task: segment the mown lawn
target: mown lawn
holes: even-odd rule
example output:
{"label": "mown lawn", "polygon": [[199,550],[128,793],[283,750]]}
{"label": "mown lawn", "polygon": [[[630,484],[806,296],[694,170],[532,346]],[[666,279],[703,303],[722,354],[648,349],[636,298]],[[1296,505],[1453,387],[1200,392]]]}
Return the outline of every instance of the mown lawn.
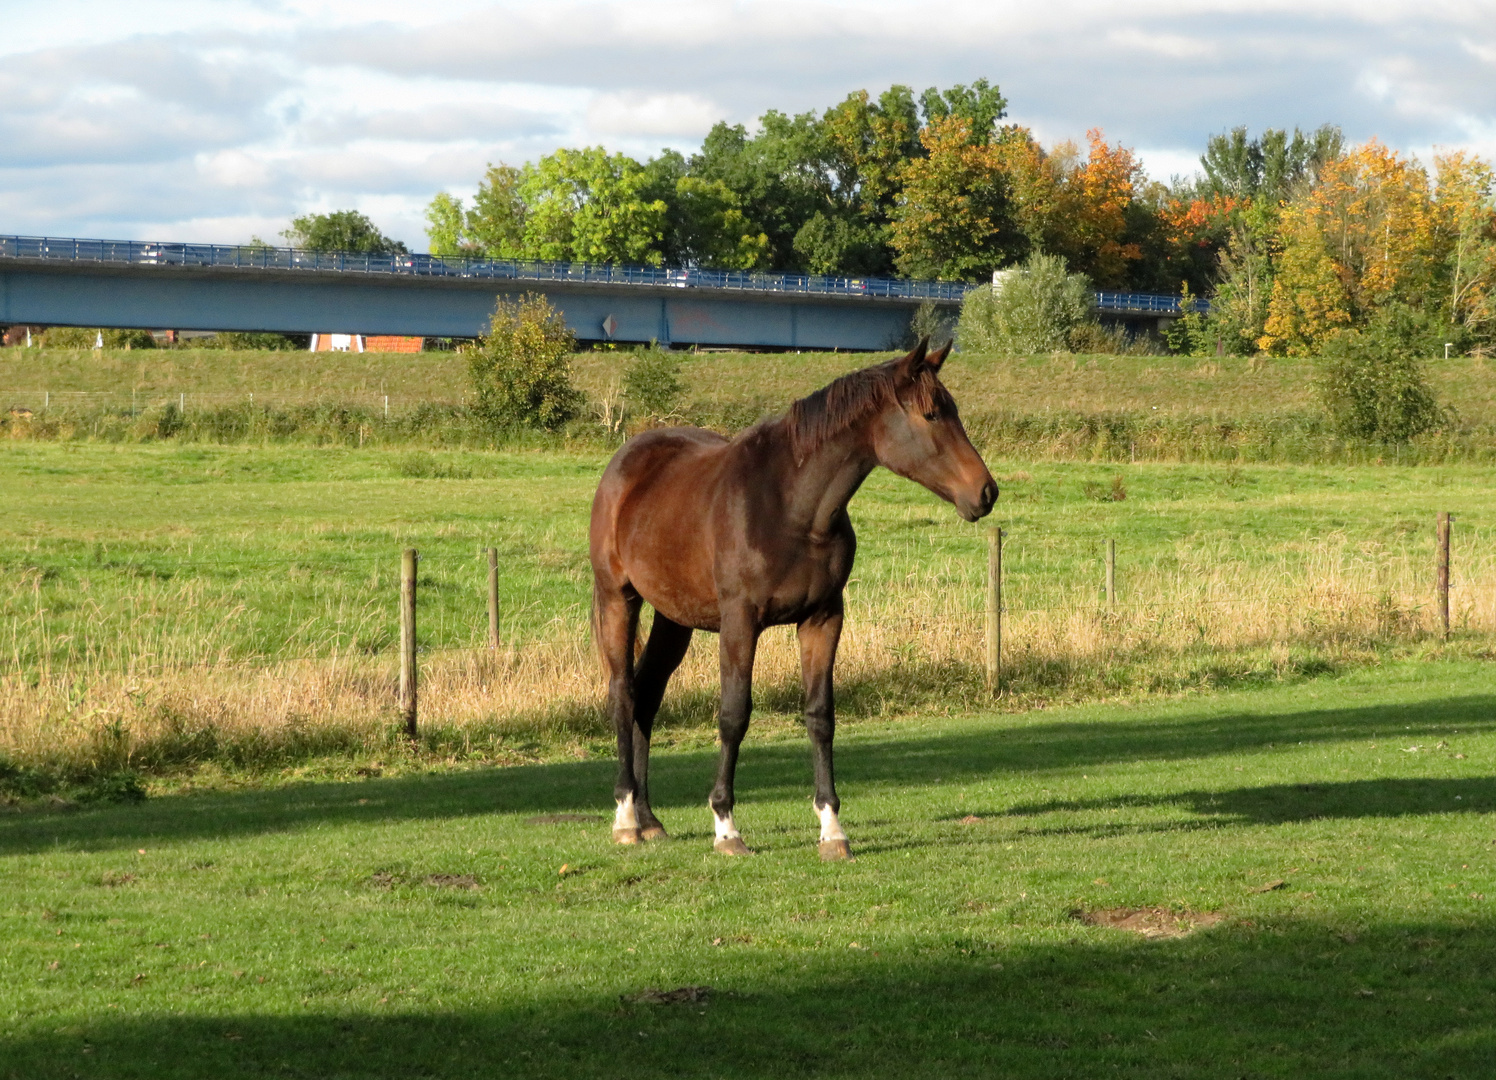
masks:
{"label": "mown lawn", "polygon": [[[851,725],[838,744],[844,816],[858,859],[847,866],[817,862],[805,743],[784,735],[750,738],[739,775],[740,822],[756,857],[732,861],[709,850],[709,749],[663,754],[654,773],[656,803],[676,839],[634,850],[608,843],[611,765],[605,760],[164,797],[140,805],[0,815],[0,1077],[783,1076],[1483,1077],[1496,1059],[1496,771],[1496,670],[1489,662],[1394,664],[1285,687],[1145,704]],[[1220,921],[1158,940],[1078,921],[1072,911],[1165,908],[1164,926]],[[648,992],[710,986],[701,1000],[657,1003]]]}

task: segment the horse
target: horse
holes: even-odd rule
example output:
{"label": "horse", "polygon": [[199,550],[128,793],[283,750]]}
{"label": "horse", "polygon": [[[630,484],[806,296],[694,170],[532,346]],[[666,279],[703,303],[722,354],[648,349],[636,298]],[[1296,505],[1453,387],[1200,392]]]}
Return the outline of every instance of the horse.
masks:
{"label": "horse", "polygon": [[[650,806],[648,780],[650,733],[668,681],[682,661],[695,629],[718,633],[720,666],[719,764],[708,804],[714,817],[714,850],[727,855],[752,855],[733,821],[735,768],[749,723],[752,675],[758,638],[767,627],[795,624],[801,659],[805,721],[812,749],[815,810],[820,820],[819,857],[830,862],[853,857],[839,820],[832,751],[835,725],[833,670],[844,615],[843,593],[855,559],[856,538],[846,507],[865,479],[880,464],[952,503],[961,517],[974,522],[991,512],[999,488],[965,432],[952,396],[938,377],[952,344],[931,353],[927,338],[903,357],[847,374],[793,404],[786,415],[762,421],[731,438],[695,427],[654,428],[628,440],[606,466],[592,504],[589,540],[593,575],[593,632],[607,677],[608,713],[616,734],[619,763],[612,838],[621,845],[663,839],[668,834]],[[641,602],[655,610],[648,641],[635,662]]]}

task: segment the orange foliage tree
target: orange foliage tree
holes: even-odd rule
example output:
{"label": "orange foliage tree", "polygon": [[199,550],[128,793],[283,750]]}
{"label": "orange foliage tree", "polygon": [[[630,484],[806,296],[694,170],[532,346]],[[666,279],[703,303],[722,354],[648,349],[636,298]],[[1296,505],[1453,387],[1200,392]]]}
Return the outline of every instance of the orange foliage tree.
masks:
{"label": "orange foliage tree", "polygon": [[1257,344],[1266,351],[1300,356],[1315,353],[1334,332],[1366,321],[1376,310],[1396,300],[1421,309],[1438,280],[1441,260],[1439,220],[1425,170],[1374,140],[1322,168],[1318,182],[1303,199],[1283,211],[1278,234],[1280,252],[1263,336]]}

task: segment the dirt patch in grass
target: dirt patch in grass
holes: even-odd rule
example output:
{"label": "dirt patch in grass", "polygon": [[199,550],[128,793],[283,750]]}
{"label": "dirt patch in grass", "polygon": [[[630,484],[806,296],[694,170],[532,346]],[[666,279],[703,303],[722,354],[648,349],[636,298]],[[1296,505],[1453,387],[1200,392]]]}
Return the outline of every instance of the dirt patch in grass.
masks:
{"label": "dirt patch in grass", "polygon": [[670,990],[662,990],[654,988],[647,988],[631,994],[621,995],[621,1000],[626,1004],[673,1004],[705,1002],[713,992],[710,986],[688,986]]}
{"label": "dirt patch in grass", "polygon": [[575,823],[598,824],[606,821],[604,816],[574,813],[560,813],[554,814],[533,816],[525,820],[526,825],[542,825]]}
{"label": "dirt patch in grass", "polygon": [[1178,912],[1158,907],[1146,908],[1116,908],[1087,911],[1078,908],[1070,913],[1071,918],[1088,925],[1108,927],[1137,933],[1146,938],[1170,938],[1184,936],[1198,929],[1219,923],[1225,916],[1215,912]]}
{"label": "dirt patch in grass", "polygon": [[479,889],[480,885],[472,875],[434,874],[427,876],[424,880],[426,884],[444,888],[464,889],[473,890]]}

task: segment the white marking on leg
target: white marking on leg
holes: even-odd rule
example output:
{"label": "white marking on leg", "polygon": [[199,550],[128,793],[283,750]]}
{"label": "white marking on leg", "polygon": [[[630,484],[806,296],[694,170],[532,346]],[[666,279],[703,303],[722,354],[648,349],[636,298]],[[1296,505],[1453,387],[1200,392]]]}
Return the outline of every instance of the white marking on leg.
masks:
{"label": "white marking on leg", "polygon": [[731,812],[724,816],[717,815],[714,809],[713,811],[715,830],[715,839],[720,840],[740,837],[740,833],[735,826]]}
{"label": "white marking on leg", "polygon": [[615,818],[614,829],[638,829],[638,824],[635,809],[634,795],[630,794],[618,801]]}
{"label": "white marking on leg", "polygon": [[835,840],[847,840],[846,835],[840,826],[836,812],[829,805],[815,808],[821,823],[821,830],[820,841],[825,842]]}

